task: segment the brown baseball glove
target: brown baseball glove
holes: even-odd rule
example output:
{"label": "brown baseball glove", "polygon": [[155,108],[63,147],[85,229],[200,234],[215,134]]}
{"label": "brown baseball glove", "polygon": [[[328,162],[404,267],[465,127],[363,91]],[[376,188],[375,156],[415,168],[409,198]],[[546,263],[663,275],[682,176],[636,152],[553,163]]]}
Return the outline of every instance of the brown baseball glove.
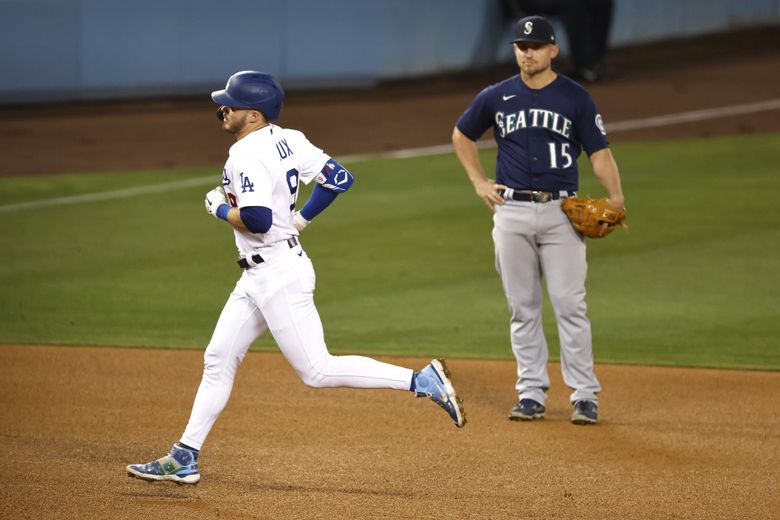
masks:
{"label": "brown baseball glove", "polygon": [[606,198],[596,199],[577,197],[571,197],[563,200],[561,204],[562,209],[569,219],[576,230],[586,236],[592,238],[601,238],[606,236],[618,226],[627,227],[624,222],[627,216],[626,209],[617,209],[611,206]]}

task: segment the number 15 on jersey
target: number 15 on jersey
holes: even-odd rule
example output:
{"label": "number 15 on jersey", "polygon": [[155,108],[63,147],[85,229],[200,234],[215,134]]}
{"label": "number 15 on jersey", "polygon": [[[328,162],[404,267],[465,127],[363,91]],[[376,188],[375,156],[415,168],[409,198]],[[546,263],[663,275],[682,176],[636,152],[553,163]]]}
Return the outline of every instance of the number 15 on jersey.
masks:
{"label": "number 15 on jersey", "polygon": [[[565,169],[570,167],[573,163],[573,159],[569,152],[570,143],[565,143],[549,142],[548,144],[550,155],[550,168],[555,169],[559,168],[559,156],[562,162],[561,168]],[[560,148],[560,152],[558,152],[558,148]]]}

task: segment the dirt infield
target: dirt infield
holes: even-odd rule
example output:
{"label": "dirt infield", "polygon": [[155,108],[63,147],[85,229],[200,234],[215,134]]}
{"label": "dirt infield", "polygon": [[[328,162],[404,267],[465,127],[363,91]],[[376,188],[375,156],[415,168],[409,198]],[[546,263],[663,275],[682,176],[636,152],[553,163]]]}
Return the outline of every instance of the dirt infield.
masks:
{"label": "dirt infield", "polygon": [[[530,424],[509,422],[505,415],[514,402],[514,361],[448,360],[455,383],[465,402],[469,423],[458,431],[434,404],[393,391],[313,390],[304,386],[279,354],[250,353],[240,370],[230,403],[215,427],[202,454],[202,482],[196,487],[146,483],[125,477],[124,466],[161,456],[183,431],[201,374],[202,351],[47,347],[0,345],[0,518],[253,518],[257,519],[450,518],[501,519],[518,518],[772,518],[780,511],[780,417],[777,406],[780,373],[596,365],[603,387],[600,425],[573,427],[558,364],[550,364],[552,383],[547,419]],[[219,129],[210,100],[183,100],[0,109],[0,176],[221,164],[230,141]],[[716,38],[662,49],[616,52],[613,58],[618,77],[590,88],[608,122],[780,98],[780,39],[776,32],[760,31],[749,40]],[[370,92],[291,94],[281,124],[300,129],[334,156],[447,143],[455,119],[476,92],[502,73],[496,70],[481,77],[434,79],[423,83],[387,85]],[[778,110],[613,134],[611,140],[685,137],[780,131]],[[418,369],[426,359],[392,359]],[[629,200],[631,172],[624,172]]]}
{"label": "dirt infield", "polygon": [[[249,353],[239,373],[230,403],[217,424],[202,455],[202,481],[195,487],[163,483],[150,484],[125,476],[124,464],[142,462],[160,455],[182,434],[201,372],[201,352],[121,349],[0,346],[0,394],[3,398],[0,470],[0,518],[258,518],[262,519],[453,518],[772,518],[780,508],[777,490],[780,417],[776,412],[780,373],[673,369],[600,365],[596,371],[605,389],[599,426],[579,427],[569,423],[570,408],[557,364],[550,364],[552,383],[547,419],[530,424],[505,420],[513,401],[514,362],[449,360],[455,384],[464,398],[469,423],[459,431],[435,404],[403,392],[341,389],[316,390],[305,387],[279,354]],[[419,369],[422,359],[385,359]]]}

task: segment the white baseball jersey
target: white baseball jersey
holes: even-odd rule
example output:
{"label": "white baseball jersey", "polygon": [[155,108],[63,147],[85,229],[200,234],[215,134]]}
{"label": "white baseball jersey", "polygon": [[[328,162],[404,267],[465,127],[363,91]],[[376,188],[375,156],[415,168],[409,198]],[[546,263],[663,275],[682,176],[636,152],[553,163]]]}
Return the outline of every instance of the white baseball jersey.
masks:
{"label": "white baseball jersey", "polygon": [[[284,241],[297,233],[292,221],[299,181],[309,184],[313,179],[322,184],[328,181],[321,171],[330,158],[307,140],[301,132],[270,125],[247,135],[232,146],[223,173],[223,185],[233,207],[263,206],[272,209],[273,223],[268,232],[255,234],[234,229],[239,254],[244,258],[256,250],[265,258],[263,262],[243,271],[222,312],[204,356],[204,371],[187,426],[180,442],[199,450],[228,401],[236,372],[251,344],[269,329],[280,350],[304,382],[313,387],[387,388],[408,391],[414,374],[413,370],[361,356],[334,356],[329,353],[325,342],[323,327],[313,299],[316,278],[312,263],[300,244],[292,248]],[[278,248],[268,248],[278,242]]]}
{"label": "white baseball jersey", "polygon": [[298,234],[292,220],[300,182],[308,184],[318,175],[330,157],[308,141],[302,132],[270,124],[265,127],[250,133],[231,146],[228,159],[223,170],[223,185],[232,206],[240,208],[255,206],[271,208],[273,224],[267,233],[256,234],[234,228],[236,244],[241,257]]}

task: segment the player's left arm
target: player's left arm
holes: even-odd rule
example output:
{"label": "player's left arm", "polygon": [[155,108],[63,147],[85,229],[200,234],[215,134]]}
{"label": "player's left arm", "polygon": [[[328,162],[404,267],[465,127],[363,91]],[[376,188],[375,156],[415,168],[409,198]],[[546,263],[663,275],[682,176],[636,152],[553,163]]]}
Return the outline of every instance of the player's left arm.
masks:
{"label": "player's left arm", "polygon": [[[231,156],[223,172],[223,185],[212,190],[205,196],[206,209],[209,214],[219,219],[226,221],[240,231],[252,233],[265,233],[269,231],[273,223],[272,211],[270,207],[271,176],[263,164],[242,156]],[[224,187],[232,183],[239,184],[242,193],[228,194]],[[237,177],[234,172],[241,172]]]}
{"label": "player's left arm", "polygon": [[272,224],[272,211],[270,208],[263,206],[232,207],[228,201],[224,188],[220,186],[212,190],[206,195],[205,202],[206,209],[209,214],[219,219],[225,220],[239,230],[254,233],[264,233],[268,231]]}
{"label": "player's left arm", "polygon": [[354,177],[349,171],[333,159],[329,159],[314,179],[316,183],[311,195],[300,211],[295,213],[294,218],[295,227],[300,231],[308,225],[312,220],[329,206],[339,194],[347,191],[354,182]]}
{"label": "player's left arm", "polygon": [[610,205],[617,209],[625,209],[624,199],[618,167],[610,150],[606,131],[603,120],[591,96],[584,90],[580,90],[576,120],[582,123],[575,125],[575,131],[577,138],[588,155],[594,174],[599,182],[607,192]]}
{"label": "player's left arm", "polygon": [[265,233],[269,231],[273,222],[271,209],[263,206],[251,206],[240,208],[229,208],[226,214],[226,220],[232,225],[240,230],[252,233]]}
{"label": "player's left arm", "polygon": [[616,163],[610,149],[606,147],[592,153],[589,157],[593,172],[599,182],[607,192],[609,203],[615,208],[623,209],[625,206],[619,171]]}

